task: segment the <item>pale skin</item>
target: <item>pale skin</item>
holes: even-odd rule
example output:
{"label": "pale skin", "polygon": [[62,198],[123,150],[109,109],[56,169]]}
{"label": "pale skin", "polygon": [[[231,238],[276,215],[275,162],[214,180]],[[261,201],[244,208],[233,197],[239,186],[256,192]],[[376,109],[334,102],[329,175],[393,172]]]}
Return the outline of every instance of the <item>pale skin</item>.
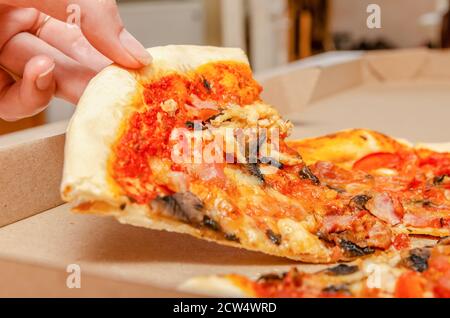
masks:
{"label": "pale skin", "polygon": [[[151,63],[152,59],[150,55],[144,48],[123,26],[114,0],[0,0],[0,119],[13,121],[32,116],[44,110],[54,95],[76,104],[90,79],[106,66],[114,62],[124,67],[136,69]],[[76,27],[68,20],[72,11],[66,12],[70,4],[72,9],[77,4],[80,14],[80,27]]]}

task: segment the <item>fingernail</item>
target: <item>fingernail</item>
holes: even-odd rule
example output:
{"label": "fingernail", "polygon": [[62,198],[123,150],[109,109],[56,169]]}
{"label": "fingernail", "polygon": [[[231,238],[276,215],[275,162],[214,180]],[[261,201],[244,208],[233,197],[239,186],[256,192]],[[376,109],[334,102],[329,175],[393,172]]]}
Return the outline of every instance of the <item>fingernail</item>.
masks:
{"label": "fingernail", "polygon": [[149,65],[152,61],[152,57],[139,41],[138,41],[125,29],[123,29],[119,36],[120,41],[124,48],[139,62],[144,65]]}
{"label": "fingernail", "polygon": [[51,85],[53,81],[53,70],[55,69],[55,65],[53,62],[52,66],[42,73],[40,74],[36,80],[36,85],[38,89],[44,91],[48,89]]}

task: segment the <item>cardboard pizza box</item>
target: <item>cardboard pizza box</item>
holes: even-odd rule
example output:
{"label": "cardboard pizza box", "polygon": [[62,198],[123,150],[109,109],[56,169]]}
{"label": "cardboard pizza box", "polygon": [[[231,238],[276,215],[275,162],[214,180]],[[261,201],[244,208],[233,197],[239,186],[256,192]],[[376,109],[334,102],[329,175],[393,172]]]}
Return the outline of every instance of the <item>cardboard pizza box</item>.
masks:
{"label": "cardboard pizza box", "polygon": [[[0,137],[0,296],[123,297],[158,297],[193,296],[180,292],[176,287],[193,276],[213,274],[236,273],[256,277],[262,273],[286,270],[292,266],[298,266],[307,271],[320,269],[321,265],[300,264],[290,260],[205,242],[185,235],[155,231],[120,224],[112,219],[70,213],[69,205],[63,204],[59,196],[59,185],[63,160],[64,133],[67,123],[62,122]],[[348,128],[369,128],[416,142],[444,142],[450,140],[450,52],[419,49],[369,53],[352,53],[344,57],[337,53],[316,58],[265,73],[257,76],[265,88],[264,97],[296,125],[291,138],[302,138],[320,135]]]}

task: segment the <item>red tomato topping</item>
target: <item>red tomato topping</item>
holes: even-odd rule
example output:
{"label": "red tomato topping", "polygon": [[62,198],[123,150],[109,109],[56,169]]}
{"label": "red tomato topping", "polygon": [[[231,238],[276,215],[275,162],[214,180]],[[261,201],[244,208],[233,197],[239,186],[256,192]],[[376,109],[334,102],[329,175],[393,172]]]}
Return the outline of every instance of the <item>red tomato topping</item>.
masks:
{"label": "red tomato topping", "polygon": [[442,255],[432,255],[429,260],[429,268],[432,269],[437,270],[435,271],[443,273],[449,271],[450,271],[450,256]]}
{"label": "red tomato topping", "polygon": [[[157,80],[144,84],[143,98],[146,105],[145,109],[140,109],[131,115],[123,133],[116,144],[111,167],[113,178],[125,193],[139,203],[144,204],[155,198],[160,193],[166,194],[168,190],[162,186],[157,186],[148,161],[153,157],[170,159],[172,147],[170,140],[170,136],[174,128],[186,128],[186,122],[203,121],[219,113],[219,108],[229,103],[245,106],[259,100],[261,86],[253,79],[250,67],[244,63],[224,62],[205,64],[190,74],[168,74]],[[220,175],[220,169],[212,169],[210,175]],[[168,105],[172,107],[174,111],[165,111],[164,107]],[[181,167],[176,167],[171,171],[175,171]]]}
{"label": "red tomato topping", "polygon": [[380,153],[376,153],[370,154],[362,158],[353,164],[353,169],[366,171],[367,172],[378,169],[383,168],[398,169],[401,162],[401,158],[398,154],[390,153],[378,152]]}
{"label": "red tomato topping", "polygon": [[417,189],[419,188],[423,185],[423,181],[419,180],[416,178],[415,178],[408,184],[409,185],[405,188],[409,190],[413,189]]}
{"label": "red tomato topping", "polygon": [[414,272],[408,272],[401,275],[398,280],[396,284],[395,293],[395,298],[419,298],[423,297],[425,292],[424,285],[422,277],[418,273]]}
{"label": "red tomato topping", "polygon": [[409,247],[410,245],[410,239],[408,235],[403,233],[398,235],[394,238],[393,245],[397,250],[405,249]]}
{"label": "red tomato topping", "polygon": [[450,270],[447,270],[442,277],[438,279],[437,284],[434,289],[435,296],[443,298],[450,298]]}

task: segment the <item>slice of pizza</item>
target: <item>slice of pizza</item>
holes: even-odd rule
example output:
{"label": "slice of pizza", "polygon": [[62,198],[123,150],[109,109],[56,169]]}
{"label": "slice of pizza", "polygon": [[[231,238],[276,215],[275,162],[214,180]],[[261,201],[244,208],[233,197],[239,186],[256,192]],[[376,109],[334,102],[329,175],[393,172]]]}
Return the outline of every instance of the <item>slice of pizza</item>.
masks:
{"label": "slice of pizza", "polygon": [[289,146],[301,153],[304,160],[314,174],[320,179],[323,184],[354,197],[359,203],[363,209],[392,225],[392,230],[397,233],[428,235],[439,237],[450,236],[450,144],[421,144],[414,146],[403,140],[397,140],[373,131],[358,129],[345,131],[322,137],[288,142]]}
{"label": "slice of pizza", "polygon": [[329,262],[338,257],[334,249],[314,235],[314,217],[308,207],[266,184],[266,176],[288,166],[293,172],[286,171],[290,178],[297,179],[309,187],[316,187],[297,173],[303,165],[300,155],[285,146],[284,139],[289,133],[292,124],[282,120],[277,111],[260,99],[261,87],[254,79],[245,53],[239,49],[187,46],[168,46],[149,49],[154,59],[152,65],[139,71],[133,71],[110,65],[88,84],[67,130],[63,178],[61,190],[63,199],[72,203],[74,211],[115,217],[123,223],[155,229],[184,233],[223,244],[306,261]]}
{"label": "slice of pizza", "polygon": [[[261,87],[254,79],[246,56],[241,50],[188,46],[169,46],[149,49],[154,59],[153,65],[138,71],[132,71],[113,66],[106,68],[88,86],[71,121],[67,133],[62,195],[65,200],[72,203],[74,211],[116,217],[120,222],[153,229],[179,232],[223,244],[313,263],[327,263],[359,257],[390,249],[406,230],[400,230],[400,203],[385,190],[397,187],[398,179],[378,178],[366,170],[335,166],[329,161],[307,166],[298,152],[286,143],[291,124],[283,120],[275,109],[260,99]],[[422,204],[431,214],[446,211],[442,197],[438,209],[433,205]],[[443,189],[447,183],[447,176],[435,182]],[[349,150],[349,157],[355,154]]]}
{"label": "slice of pizza", "polygon": [[188,292],[218,297],[291,298],[392,298],[450,298],[450,242],[448,238],[440,241],[439,245],[413,248],[364,259],[348,264],[341,264],[312,273],[303,272],[294,267],[289,272],[264,274],[255,280],[241,275],[228,275],[199,277],[191,279],[180,286],[181,290]]}

